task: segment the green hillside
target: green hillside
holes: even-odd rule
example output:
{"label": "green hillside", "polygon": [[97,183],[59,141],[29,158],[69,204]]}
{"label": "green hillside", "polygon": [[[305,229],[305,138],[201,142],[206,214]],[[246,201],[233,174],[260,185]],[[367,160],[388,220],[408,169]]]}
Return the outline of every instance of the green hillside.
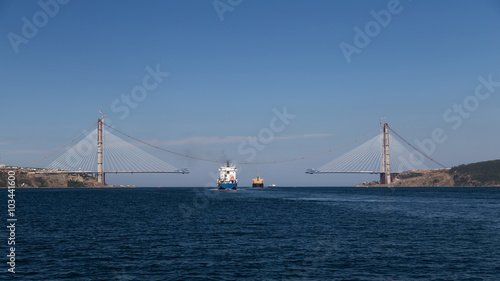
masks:
{"label": "green hillside", "polygon": [[451,176],[452,176],[456,186],[487,186],[500,185],[500,160],[490,160],[492,161],[487,161],[469,164],[464,164],[451,168],[449,172]]}

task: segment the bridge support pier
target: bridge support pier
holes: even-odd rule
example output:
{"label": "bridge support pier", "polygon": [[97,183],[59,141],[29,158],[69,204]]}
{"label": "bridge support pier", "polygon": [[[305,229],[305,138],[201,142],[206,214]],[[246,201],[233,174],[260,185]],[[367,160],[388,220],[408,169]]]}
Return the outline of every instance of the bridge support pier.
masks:
{"label": "bridge support pier", "polygon": [[[388,174],[384,173],[380,173],[380,184],[388,184],[386,180],[388,178]],[[390,183],[394,182],[395,178],[397,177],[398,173],[390,173],[390,180],[389,184]]]}

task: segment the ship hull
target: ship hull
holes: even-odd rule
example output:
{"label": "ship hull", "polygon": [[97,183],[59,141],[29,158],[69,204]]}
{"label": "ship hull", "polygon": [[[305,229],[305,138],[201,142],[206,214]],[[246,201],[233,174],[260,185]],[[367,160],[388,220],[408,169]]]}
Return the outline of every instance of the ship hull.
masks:
{"label": "ship hull", "polygon": [[265,186],[262,184],[252,184],[252,188],[262,188]]}
{"label": "ship hull", "polygon": [[221,190],[231,189],[236,190],[237,188],[237,183],[219,183],[218,185],[218,189]]}

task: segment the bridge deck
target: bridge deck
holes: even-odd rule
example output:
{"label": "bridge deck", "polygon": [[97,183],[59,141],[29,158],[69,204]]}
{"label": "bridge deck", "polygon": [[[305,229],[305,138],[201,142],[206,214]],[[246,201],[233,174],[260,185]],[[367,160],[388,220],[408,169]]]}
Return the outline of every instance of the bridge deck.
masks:
{"label": "bridge deck", "polygon": [[[116,173],[114,174],[123,173],[132,173],[130,174],[139,173],[176,173],[189,174],[189,171],[103,171],[103,173]],[[36,171],[35,174],[87,174],[98,173],[97,171]]]}
{"label": "bridge deck", "polygon": [[305,172],[308,174],[313,174],[330,173],[358,173],[375,174],[379,174],[384,172],[378,171],[313,171],[311,172]]}

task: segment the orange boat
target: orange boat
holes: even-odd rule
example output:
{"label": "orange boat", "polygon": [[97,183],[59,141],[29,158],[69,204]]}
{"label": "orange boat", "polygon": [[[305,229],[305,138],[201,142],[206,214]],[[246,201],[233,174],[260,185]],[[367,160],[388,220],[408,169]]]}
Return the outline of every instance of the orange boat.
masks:
{"label": "orange boat", "polygon": [[261,179],[258,175],[257,178],[253,179],[252,184],[252,188],[263,188],[264,186],[264,181],[265,180]]}

